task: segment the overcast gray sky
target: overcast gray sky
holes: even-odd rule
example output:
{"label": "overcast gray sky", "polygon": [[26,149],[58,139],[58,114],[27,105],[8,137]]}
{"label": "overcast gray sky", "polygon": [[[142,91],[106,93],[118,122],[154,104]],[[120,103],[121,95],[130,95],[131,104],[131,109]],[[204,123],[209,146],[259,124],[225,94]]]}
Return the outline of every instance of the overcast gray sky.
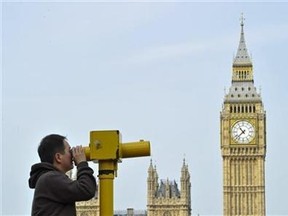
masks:
{"label": "overcast gray sky", "polygon": [[[245,18],[244,28],[247,47],[253,58],[255,85],[261,93],[267,114],[266,200],[267,215],[288,215],[287,195],[288,191],[287,153],[288,91],[287,62],[288,38],[288,3],[197,3],[193,2],[177,3],[114,3],[70,3],[26,3],[22,1],[17,3],[2,3],[2,107],[2,131],[1,207],[3,215],[29,215],[33,194],[27,183],[31,165],[39,161],[37,153],[37,146],[42,137],[51,133],[58,133],[67,136],[71,145],[87,145],[89,141],[89,132],[93,130],[116,129],[121,130],[123,143],[141,139],[150,140],[152,149],[152,157],[126,159],[119,165],[118,176],[115,180],[115,209],[119,210],[129,208],[146,209],[146,186],[147,172],[151,158],[156,166],[160,179],[176,180],[179,184],[180,172],[184,156],[189,166],[192,188],[192,213],[204,215],[222,215],[222,165],[220,147],[220,111],[223,103],[224,89],[228,89],[231,83],[232,60],[238,46],[240,35],[240,16],[243,11]],[[92,165],[97,173],[97,164]]]}

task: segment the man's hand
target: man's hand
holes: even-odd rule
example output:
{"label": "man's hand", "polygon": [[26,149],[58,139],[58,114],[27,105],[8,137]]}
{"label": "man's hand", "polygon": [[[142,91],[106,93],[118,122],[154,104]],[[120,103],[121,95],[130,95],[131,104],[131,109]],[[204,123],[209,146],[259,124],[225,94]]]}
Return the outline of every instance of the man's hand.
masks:
{"label": "man's hand", "polygon": [[85,161],[86,161],[86,157],[85,153],[84,148],[81,147],[83,146],[75,146],[77,147],[73,147],[72,150],[72,154],[75,165],[77,166],[80,162]]}

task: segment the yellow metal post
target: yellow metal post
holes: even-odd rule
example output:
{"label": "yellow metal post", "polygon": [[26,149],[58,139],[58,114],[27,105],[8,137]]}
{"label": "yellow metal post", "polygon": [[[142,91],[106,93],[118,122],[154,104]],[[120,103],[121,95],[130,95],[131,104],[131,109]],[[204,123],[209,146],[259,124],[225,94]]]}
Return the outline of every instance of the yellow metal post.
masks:
{"label": "yellow metal post", "polygon": [[114,205],[113,188],[115,168],[115,164],[113,160],[102,160],[100,161],[99,162],[99,176],[100,183],[99,181],[100,187],[100,216],[113,216],[114,212],[114,208],[113,203]]}

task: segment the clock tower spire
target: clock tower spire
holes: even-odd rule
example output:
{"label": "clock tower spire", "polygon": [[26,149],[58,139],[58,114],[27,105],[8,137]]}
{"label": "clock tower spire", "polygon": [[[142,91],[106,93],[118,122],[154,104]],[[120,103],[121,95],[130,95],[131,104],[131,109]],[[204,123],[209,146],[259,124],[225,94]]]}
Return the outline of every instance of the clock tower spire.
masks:
{"label": "clock tower spire", "polygon": [[252,81],[253,83],[253,67],[252,62],[247,49],[244,34],[244,19],[242,14],[241,21],[241,30],[240,39],[238,47],[236,56],[235,56],[233,64],[233,71],[232,82],[243,81]]}
{"label": "clock tower spire", "polygon": [[244,34],[244,19],[242,14],[240,25],[241,27],[240,41],[238,47],[236,56],[234,58],[232,68],[232,80],[229,92],[225,95],[222,110],[220,116],[221,126],[220,130],[221,142],[221,150],[223,161],[223,215],[227,216],[236,215],[260,215],[264,216],[266,214],[265,199],[265,167],[266,145],[266,113],[263,105],[261,96],[254,85],[253,69],[253,65],[247,49]]}

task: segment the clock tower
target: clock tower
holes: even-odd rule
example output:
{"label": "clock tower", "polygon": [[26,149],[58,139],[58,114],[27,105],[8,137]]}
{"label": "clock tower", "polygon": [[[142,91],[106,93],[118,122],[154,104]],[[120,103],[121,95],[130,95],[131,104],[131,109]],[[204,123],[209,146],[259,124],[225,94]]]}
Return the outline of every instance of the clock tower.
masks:
{"label": "clock tower", "polygon": [[265,206],[265,166],[266,144],[266,115],[260,93],[258,93],[254,85],[253,66],[252,62],[247,50],[244,35],[244,20],[242,16],[241,21],[241,29],[240,40],[237,52],[232,65],[232,82],[228,93],[225,93],[224,101],[220,117],[221,125],[220,129],[221,143],[221,150],[223,161],[223,215],[227,216],[238,215],[257,215],[262,216],[266,215]]}

